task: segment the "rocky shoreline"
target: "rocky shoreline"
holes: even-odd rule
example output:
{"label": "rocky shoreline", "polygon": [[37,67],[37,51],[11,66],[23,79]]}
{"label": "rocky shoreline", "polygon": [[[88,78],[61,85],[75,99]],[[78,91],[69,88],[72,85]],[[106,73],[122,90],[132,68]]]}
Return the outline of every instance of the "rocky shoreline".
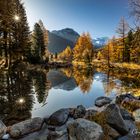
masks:
{"label": "rocky shoreline", "polygon": [[[130,94],[125,94],[123,95],[117,96],[115,100],[113,100],[107,97],[100,97],[95,100],[95,106],[87,109],[81,105],[77,106],[77,108],[67,108],[61,109],[55,112],[51,116],[47,116],[44,118],[38,118],[40,117],[30,119],[13,125],[8,127],[4,127],[5,129],[0,128],[0,137],[4,139],[15,140],[15,139],[22,140],[140,140],[140,133],[137,125],[135,124],[140,124],[140,97],[135,97]],[[4,135],[4,130],[6,131],[6,135]],[[133,105],[131,110],[130,106]],[[133,108],[133,113],[132,111]]]}

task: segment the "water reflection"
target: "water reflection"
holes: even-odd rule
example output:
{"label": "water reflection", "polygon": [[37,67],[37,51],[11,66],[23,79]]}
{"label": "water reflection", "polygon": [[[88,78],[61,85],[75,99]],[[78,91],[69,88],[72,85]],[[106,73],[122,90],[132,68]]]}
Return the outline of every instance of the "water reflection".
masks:
{"label": "water reflection", "polygon": [[28,73],[32,81],[32,86],[34,89],[35,94],[36,92],[36,97],[38,102],[41,103],[45,104],[47,96],[48,96],[49,89],[51,88],[51,83],[48,81],[46,76],[48,72],[47,69],[45,72],[41,70],[40,71],[36,70],[30,70],[32,71],[28,71],[30,72]]}
{"label": "water reflection", "polygon": [[61,108],[68,107],[74,107],[82,103],[86,107],[90,107],[94,105],[94,101],[97,97],[106,95],[107,96],[113,97],[119,94],[126,92],[131,92],[139,95],[140,89],[140,80],[137,73],[133,74],[129,73],[122,74],[120,71],[114,73],[113,71],[107,71],[99,69],[77,67],[61,69],[44,69],[38,68],[26,69],[25,64],[16,64],[16,66],[11,67],[9,71],[8,70],[4,71],[4,70],[0,72],[0,116],[6,124],[12,124],[20,121],[29,118],[37,116],[44,117],[42,116],[48,115]]}
{"label": "water reflection", "polygon": [[[33,105],[34,99],[32,93],[32,88],[31,81],[25,69],[18,69],[17,71],[17,67],[13,67],[8,71],[2,71],[0,75],[0,117],[1,115],[4,120],[4,122],[7,124],[12,124],[18,121],[20,121],[31,117],[31,112]],[[21,66],[20,68],[22,68]]]}
{"label": "water reflection", "polygon": [[74,79],[75,79],[77,84],[83,93],[88,93],[90,91],[93,80],[94,71],[91,67],[87,68],[75,67],[73,69],[73,73]]}

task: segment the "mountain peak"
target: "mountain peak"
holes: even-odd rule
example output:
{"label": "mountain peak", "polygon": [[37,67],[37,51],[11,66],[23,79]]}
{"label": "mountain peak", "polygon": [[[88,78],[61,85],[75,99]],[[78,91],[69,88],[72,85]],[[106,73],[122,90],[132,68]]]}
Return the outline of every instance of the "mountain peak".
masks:
{"label": "mountain peak", "polygon": [[80,35],[75,31],[71,28],[65,28],[61,30],[55,30],[51,32],[56,35],[71,41],[75,43],[77,39],[78,39]]}
{"label": "mountain peak", "polygon": [[92,41],[95,47],[96,48],[100,48],[104,46],[106,43],[107,45],[107,41],[110,39],[107,37],[101,37],[97,38],[94,38]]}

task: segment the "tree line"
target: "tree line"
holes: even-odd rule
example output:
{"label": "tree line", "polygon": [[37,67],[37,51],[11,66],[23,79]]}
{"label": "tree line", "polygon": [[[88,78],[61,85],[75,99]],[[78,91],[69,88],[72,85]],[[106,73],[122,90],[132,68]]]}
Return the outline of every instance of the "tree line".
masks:
{"label": "tree line", "polygon": [[137,24],[135,28],[131,28],[127,22],[126,21],[124,17],[121,18],[119,25],[116,31],[118,33],[119,37],[120,38],[115,38],[115,36],[111,39],[108,42],[106,46],[102,49],[98,51],[97,57],[100,61],[100,59],[104,59],[108,60],[108,64],[111,60],[111,62],[127,62],[140,63],[140,28],[139,24],[140,20],[140,0],[130,0],[131,9],[131,13],[134,17],[135,15],[135,21]]}
{"label": "tree line", "polygon": [[[5,67],[9,67],[12,63],[15,58],[17,62],[18,61],[27,61],[31,63],[39,63],[48,62],[50,53],[47,48],[48,44],[48,31],[43,24],[41,20],[39,22],[35,23],[34,28],[32,32],[30,32],[27,20],[26,12],[23,3],[19,0],[0,0],[0,59],[4,60]],[[102,50],[98,51],[97,58],[100,59],[105,59],[109,61],[118,62],[129,62],[140,63],[140,29],[138,25],[135,29],[130,29],[128,24],[123,17],[120,22],[118,29],[117,27],[117,32],[120,37],[118,38],[113,37],[108,43]],[[92,40],[89,33],[83,33],[78,39],[73,49],[71,49],[69,45],[64,51],[59,54],[55,56],[64,61],[70,62],[74,61],[75,62],[80,62],[91,63],[95,56],[95,50],[92,43]],[[131,4],[132,13],[135,17],[138,24],[140,20],[140,0],[130,0]]]}
{"label": "tree line", "polygon": [[106,46],[98,52],[97,57],[99,59],[103,59],[110,60],[112,62],[127,62],[140,63],[140,29],[138,28],[134,33],[131,29],[128,33],[127,36],[126,36],[123,38],[116,38],[114,37],[110,40],[108,42]]}

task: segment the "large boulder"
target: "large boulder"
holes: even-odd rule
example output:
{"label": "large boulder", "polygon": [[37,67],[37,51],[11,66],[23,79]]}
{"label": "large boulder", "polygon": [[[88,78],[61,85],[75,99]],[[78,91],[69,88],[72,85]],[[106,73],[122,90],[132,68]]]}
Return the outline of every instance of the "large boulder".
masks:
{"label": "large boulder", "polygon": [[102,127],[96,123],[94,122],[89,121],[85,119],[80,118],[80,119],[75,120],[68,125],[68,128],[69,140],[102,140],[104,135],[103,132]]}
{"label": "large boulder", "polygon": [[104,112],[103,111],[107,124],[108,124],[113,128],[118,131],[121,135],[126,135],[128,133],[128,129],[127,128],[120,112],[120,110],[118,106],[119,105],[113,104],[109,104],[111,105],[108,105]]}
{"label": "large boulder", "polygon": [[43,124],[43,119],[38,117],[37,118],[33,118],[28,120],[26,120],[22,122],[15,124],[12,126],[11,127],[9,131],[11,137],[16,138],[22,137],[22,136],[36,131],[41,129],[41,128]]}
{"label": "large boulder", "polygon": [[[22,137],[19,139],[16,140],[47,140],[48,134],[49,132],[46,125],[43,125],[42,129],[38,131],[32,133],[24,136],[25,137]],[[10,140],[15,140],[15,138],[9,138],[11,139],[7,139]]]}
{"label": "large boulder", "polygon": [[47,124],[57,126],[61,126],[61,125],[65,124],[68,119],[69,115],[69,109],[61,109],[57,111],[51,115],[47,121]]}
{"label": "large boulder", "polygon": [[95,104],[97,107],[101,107],[105,105],[110,103],[112,100],[108,97],[99,97],[95,100]]}

